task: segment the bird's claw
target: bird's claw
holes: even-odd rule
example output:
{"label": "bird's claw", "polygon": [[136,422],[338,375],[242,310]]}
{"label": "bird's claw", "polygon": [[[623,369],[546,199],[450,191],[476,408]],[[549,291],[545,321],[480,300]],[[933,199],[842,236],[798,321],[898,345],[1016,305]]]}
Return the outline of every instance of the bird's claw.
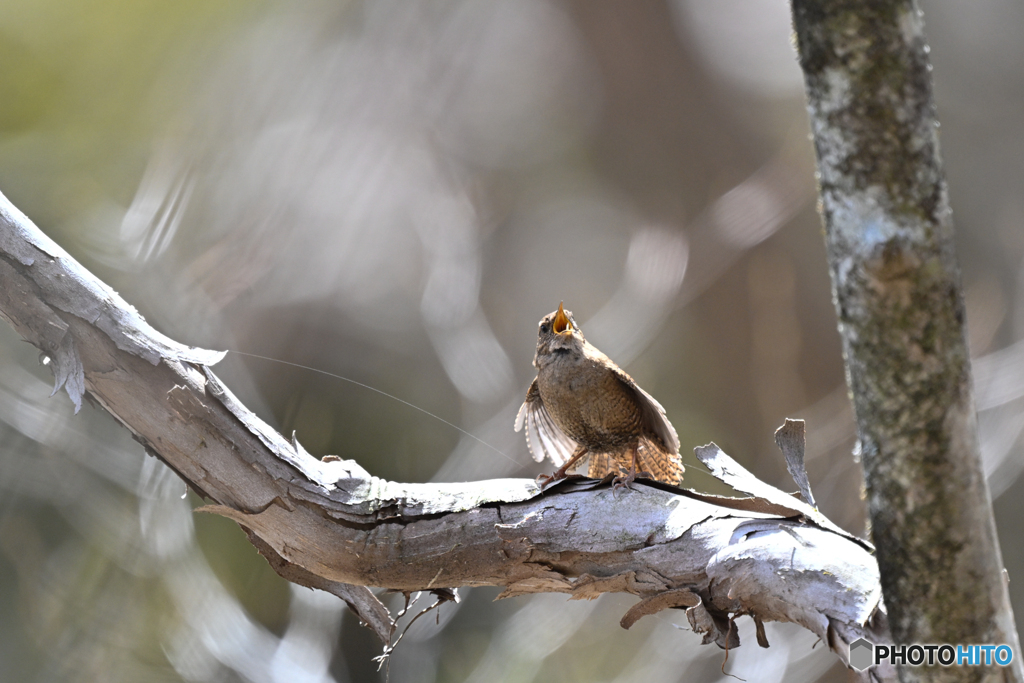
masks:
{"label": "bird's claw", "polygon": [[637,490],[632,485],[637,478],[642,478],[655,479],[649,472],[637,472],[632,470],[624,476],[616,476],[612,481],[612,489],[613,492],[619,489],[624,488],[633,491]]}
{"label": "bird's claw", "polygon": [[629,474],[625,476],[616,476],[612,481],[612,489],[613,493],[618,490],[624,488],[632,491],[635,490],[631,484],[636,480],[636,474]]}
{"label": "bird's claw", "polygon": [[563,473],[556,472],[552,474],[541,474],[536,477],[535,482],[542,490],[549,485],[566,477],[567,476]]}

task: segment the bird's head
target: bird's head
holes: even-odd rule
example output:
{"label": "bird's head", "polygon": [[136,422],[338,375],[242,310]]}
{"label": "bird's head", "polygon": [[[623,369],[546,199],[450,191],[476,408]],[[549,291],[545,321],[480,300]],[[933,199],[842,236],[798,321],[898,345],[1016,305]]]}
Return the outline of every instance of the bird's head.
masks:
{"label": "bird's head", "polygon": [[539,367],[564,354],[578,353],[582,348],[585,341],[582,331],[576,324],[570,311],[566,311],[561,302],[557,310],[545,316],[540,322],[539,326],[537,350],[534,361],[535,366]]}

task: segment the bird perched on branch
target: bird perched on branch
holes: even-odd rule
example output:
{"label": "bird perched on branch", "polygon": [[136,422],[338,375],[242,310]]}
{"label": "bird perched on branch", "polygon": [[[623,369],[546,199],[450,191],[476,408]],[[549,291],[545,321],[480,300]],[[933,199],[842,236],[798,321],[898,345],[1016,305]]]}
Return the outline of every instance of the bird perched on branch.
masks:
{"label": "bird perched on branch", "polygon": [[684,468],[680,460],[678,435],[665,414],[664,408],[609,358],[586,340],[569,311],[560,308],[541,319],[534,365],[538,372],[517,415],[515,426],[517,433],[525,426],[528,447],[538,463],[546,457],[559,467],[553,475],[542,475],[545,483],[562,478],[585,457],[589,457],[589,477],[600,478],[614,472],[617,485],[629,485],[638,475],[675,485],[682,481]]}

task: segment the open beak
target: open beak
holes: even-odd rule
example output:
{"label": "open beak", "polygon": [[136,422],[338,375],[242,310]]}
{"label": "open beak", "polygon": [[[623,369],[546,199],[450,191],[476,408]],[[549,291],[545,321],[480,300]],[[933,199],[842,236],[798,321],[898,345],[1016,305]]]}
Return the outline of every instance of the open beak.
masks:
{"label": "open beak", "polygon": [[573,330],[573,326],[569,317],[565,312],[561,301],[553,322],[553,331],[558,334],[565,335],[571,334]]}

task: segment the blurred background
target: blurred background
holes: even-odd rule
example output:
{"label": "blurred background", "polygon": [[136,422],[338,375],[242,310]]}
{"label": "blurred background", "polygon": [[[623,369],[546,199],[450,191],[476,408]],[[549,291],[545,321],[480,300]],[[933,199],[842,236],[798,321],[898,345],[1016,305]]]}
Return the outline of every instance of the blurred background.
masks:
{"label": "blurred background", "polygon": [[[564,300],[588,337],[663,403],[682,440],[688,485],[707,491],[716,485],[695,463],[691,448],[714,440],[761,478],[793,490],[771,434],[786,416],[807,419],[810,478],[825,514],[852,532],[865,532],[860,477],[815,195],[813,155],[785,0],[455,0],[324,1],[180,0],[0,0],[0,189],[40,227],[137,307],[157,329],[184,343],[269,357],[334,373],[388,392],[462,428],[490,447],[406,405],[340,379],[251,356],[229,354],[216,370],[250,408],[314,453],[354,458],[376,476],[411,482],[535,476],[551,466],[534,464],[512,421],[531,378],[537,321]],[[34,349],[0,325],[0,679],[7,681],[376,681],[379,646],[334,597],[289,585],[274,574],[231,521],[190,512],[200,501],[102,412],[87,405],[76,417],[65,394],[48,398],[53,380]],[[923,0],[967,305],[984,453],[1018,620],[1024,613],[1024,453],[1024,135],[1024,6],[1010,0]],[[699,642],[681,613],[663,612],[624,632],[617,621],[636,598],[617,594],[584,604],[555,594],[493,603],[498,590],[478,588],[416,623],[391,660],[392,681],[718,681],[725,672],[749,681],[808,681],[846,678],[835,657],[800,628],[768,624],[769,650],[757,648],[749,618],[738,621],[744,646],[728,654]]]}

